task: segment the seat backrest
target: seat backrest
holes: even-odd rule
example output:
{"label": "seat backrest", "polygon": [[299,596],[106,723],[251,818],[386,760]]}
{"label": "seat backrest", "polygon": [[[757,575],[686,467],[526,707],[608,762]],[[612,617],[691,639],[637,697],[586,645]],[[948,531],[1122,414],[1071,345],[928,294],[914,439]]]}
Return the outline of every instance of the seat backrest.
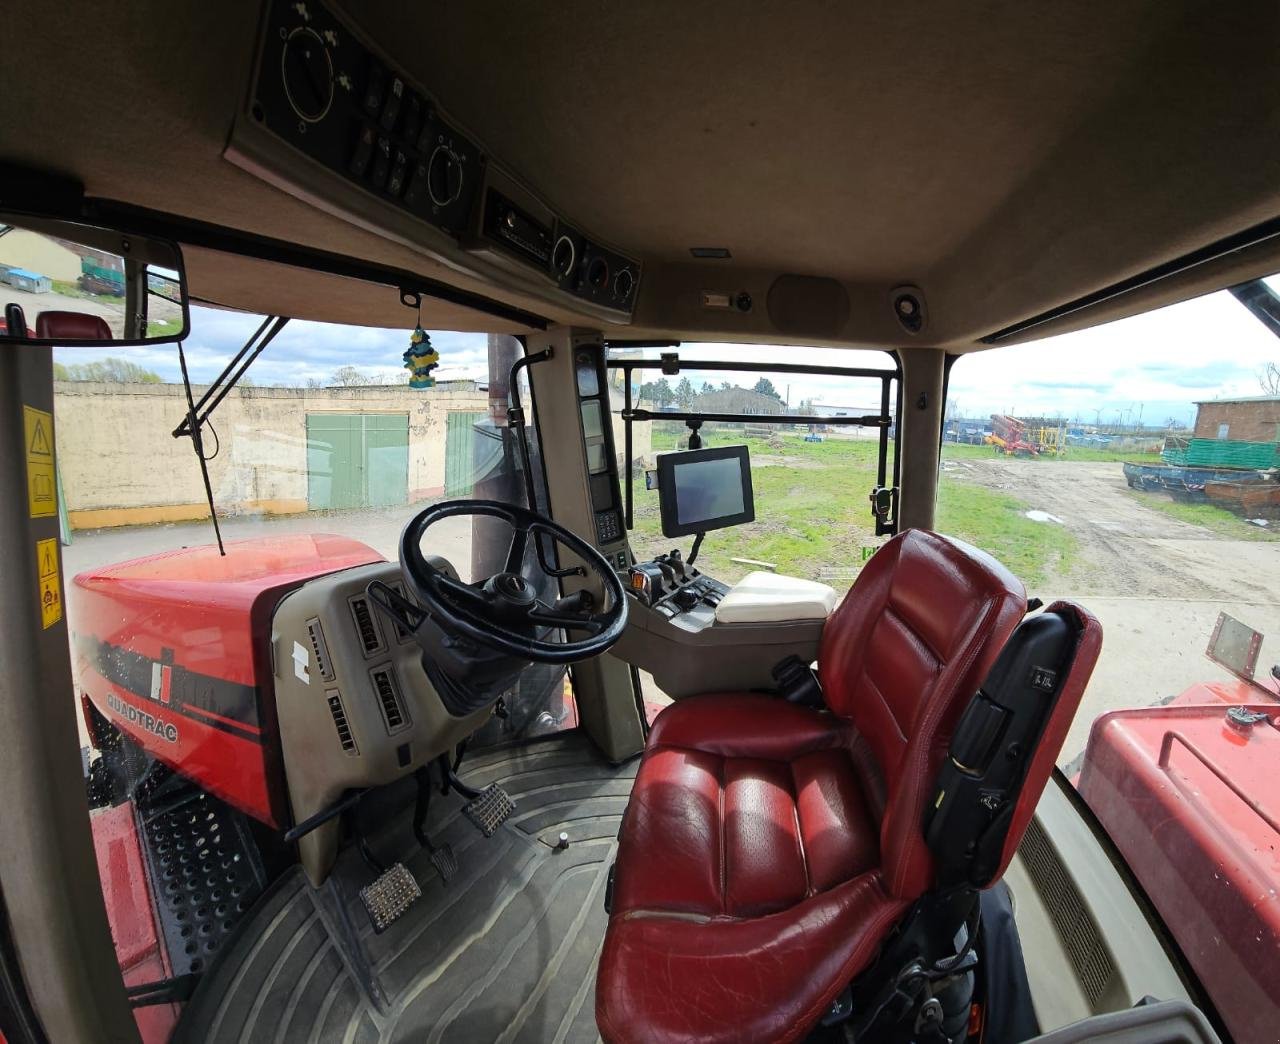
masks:
{"label": "seat backrest", "polygon": [[47,310],[39,313],[36,320],[36,337],[48,339],[65,339],[69,341],[102,340],[113,340],[112,333],[105,319],[99,316],[88,313],[57,310]]}
{"label": "seat backrest", "polygon": [[1026,613],[1025,587],[992,557],[958,540],[923,530],[909,530],[891,539],[866,564],[852,588],[825,625],[817,662],[826,701],[834,713],[851,720],[867,745],[883,777],[885,801],[880,835],[885,885],[898,897],[915,899],[933,884],[934,862],[923,835],[923,818],[957,721],[985,679],[1006,641]]}

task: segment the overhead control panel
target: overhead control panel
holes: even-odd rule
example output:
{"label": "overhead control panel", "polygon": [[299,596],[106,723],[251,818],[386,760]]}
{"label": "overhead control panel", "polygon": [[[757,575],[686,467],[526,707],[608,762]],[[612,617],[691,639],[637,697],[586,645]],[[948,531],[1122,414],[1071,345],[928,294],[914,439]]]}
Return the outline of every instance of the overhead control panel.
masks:
{"label": "overhead control panel", "polygon": [[421,250],[459,270],[487,278],[516,276],[522,291],[565,303],[566,296],[588,306],[585,310],[615,322],[628,320],[633,310],[642,268],[639,262],[602,245],[569,225],[525,188],[518,173],[501,168],[473,138],[443,113],[435,98],[376,49],[355,27],[317,0],[269,0],[253,79],[226,153],[228,159],[289,192],[371,230]]}
{"label": "overhead control panel", "polygon": [[300,3],[278,0],[271,4],[250,115],[290,145],[382,199],[448,232],[461,233],[466,229],[482,179],[483,157],[478,147],[444,119],[424,93],[362,45],[325,7],[315,2]]}

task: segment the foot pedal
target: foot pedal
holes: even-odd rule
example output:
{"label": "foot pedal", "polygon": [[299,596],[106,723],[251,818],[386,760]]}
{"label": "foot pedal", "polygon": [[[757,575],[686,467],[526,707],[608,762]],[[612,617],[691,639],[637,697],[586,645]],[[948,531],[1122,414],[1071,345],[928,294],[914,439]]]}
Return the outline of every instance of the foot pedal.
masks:
{"label": "foot pedal", "polygon": [[383,873],[373,882],[360,890],[359,894],[376,932],[380,933],[406,912],[413,902],[422,896],[420,887],[410,871],[402,863],[396,863]]}
{"label": "foot pedal", "polygon": [[430,861],[439,874],[443,882],[447,883],[458,870],[458,864],[456,856],[451,846],[446,843],[435,848],[430,855]]}
{"label": "foot pedal", "polygon": [[492,836],[500,825],[507,819],[514,810],[515,806],[508,794],[497,784],[492,784],[463,807],[463,812],[479,828],[486,838]]}

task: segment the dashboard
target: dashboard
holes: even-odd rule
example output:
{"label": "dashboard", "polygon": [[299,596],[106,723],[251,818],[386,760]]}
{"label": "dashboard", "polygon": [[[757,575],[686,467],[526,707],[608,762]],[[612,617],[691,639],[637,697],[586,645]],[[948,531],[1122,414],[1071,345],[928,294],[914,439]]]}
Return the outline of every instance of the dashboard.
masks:
{"label": "dashboard", "polygon": [[252,79],[225,154],[230,161],[313,204],[473,275],[515,274],[534,295],[585,309],[610,323],[630,321],[642,279],[640,261],[602,243],[559,214],[445,113],[439,101],[403,70],[392,63],[343,16],[316,0],[270,0],[266,8]]}
{"label": "dashboard", "polygon": [[[275,699],[294,823],[299,823],[335,803],[346,790],[388,784],[414,771],[474,732],[489,718],[491,706],[460,718],[447,711],[421,665],[421,648],[410,635],[373,607],[365,592],[370,581],[378,579],[404,594],[399,565],[392,562],[354,568],[315,579],[286,596],[278,605],[272,623]],[[300,857],[313,883],[322,881],[337,853],[338,835],[336,819],[300,838]],[[455,578],[457,573],[444,559],[432,558],[433,564]]]}

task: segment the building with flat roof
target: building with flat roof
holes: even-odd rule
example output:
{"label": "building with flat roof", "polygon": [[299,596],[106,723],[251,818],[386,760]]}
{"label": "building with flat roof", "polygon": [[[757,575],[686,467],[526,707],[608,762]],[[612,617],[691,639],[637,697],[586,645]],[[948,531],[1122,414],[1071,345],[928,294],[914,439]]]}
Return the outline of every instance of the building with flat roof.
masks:
{"label": "building with flat roof", "polygon": [[1196,402],[1198,409],[1193,434],[1193,438],[1262,443],[1280,443],[1280,394],[1255,396]]}

